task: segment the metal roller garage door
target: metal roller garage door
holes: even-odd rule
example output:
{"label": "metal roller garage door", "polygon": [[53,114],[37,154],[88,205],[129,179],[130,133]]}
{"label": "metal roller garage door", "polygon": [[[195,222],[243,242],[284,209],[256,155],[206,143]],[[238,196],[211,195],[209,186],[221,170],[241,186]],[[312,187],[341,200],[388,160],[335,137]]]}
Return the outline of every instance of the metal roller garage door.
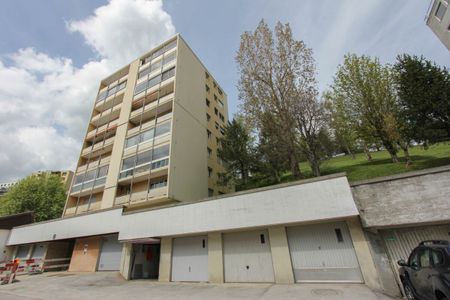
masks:
{"label": "metal roller garage door", "polygon": [[98,266],[98,271],[117,271],[120,269],[120,265],[122,250],[122,244],[118,240],[118,235],[113,235],[111,236],[102,237],[102,241],[99,261]]}
{"label": "metal roller garage door", "polygon": [[267,230],[259,230],[255,231],[247,232],[228,233],[223,235],[224,251],[224,259],[225,281],[228,282],[274,282],[274,275],[271,252]]}
{"label": "metal roller garage door", "polygon": [[172,264],[172,281],[208,281],[208,255],[207,236],[199,236],[195,237],[175,238],[173,241]]}
{"label": "metal roller garage door", "polygon": [[303,226],[287,227],[287,233],[290,253],[294,271],[294,275],[297,282],[321,282],[332,281],[355,282],[363,282],[362,276],[349,232],[345,222],[335,222],[331,223]]}

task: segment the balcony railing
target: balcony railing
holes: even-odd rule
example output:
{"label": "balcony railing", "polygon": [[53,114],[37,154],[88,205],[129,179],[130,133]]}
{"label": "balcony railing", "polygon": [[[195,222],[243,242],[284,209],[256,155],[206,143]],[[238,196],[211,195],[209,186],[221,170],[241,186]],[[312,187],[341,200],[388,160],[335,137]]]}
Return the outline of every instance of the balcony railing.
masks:
{"label": "balcony railing", "polygon": [[167,187],[163,187],[159,188],[153,189],[148,192],[146,191],[133,193],[121,196],[116,197],[115,201],[115,205],[124,205],[124,204],[140,202],[145,201],[150,201],[159,198],[163,197],[167,197]]}
{"label": "balcony railing", "polygon": [[92,117],[91,122],[92,124],[96,126],[100,126],[108,122],[109,119],[114,119],[118,118],[122,104],[121,103],[116,105],[110,109],[108,109]]}
{"label": "balcony railing", "polygon": [[82,165],[77,168],[76,174],[83,172],[89,169],[96,168],[103,165],[109,164],[111,156],[106,156],[108,157],[104,157],[99,160],[95,160],[90,162],[90,163]]}
{"label": "balcony railing", "polygon": [[86,156],[90,153],[92,152],[96,152],[103,149],[108,147],[113,145],[115,137],[112,137],[105,140],[106,141],[101,141],[97,143],[92,146],[89,146],[83,149],[82,154],[82,156]]}
{"label": "balcony railing", "polygon": [[92,130],[87,133],[86,140],[87,140],[91,139],[105,133],[114,131],[117,128],[119,121],[120,120],[116,119],[107,124]]}
{"label": "balcony railing", "polygon": [[165,158],[160,160],[150,162],[139,166],[136,166],[135,168],[123,171],[122,170],[119,176],[119,179],[125,178],[131,176],[135,176],[141,173],[147,172],[151,169],[152,170],[161,168],[166,167],[169,163],[169,158]]}
{"label": "balcony railing", "polygon": [[106,181],[106,176],[99,178],[77,184],[72,186],[71,190],[71,194],[80,191],[93,188],[94,187],[98,187],[104,185]]}

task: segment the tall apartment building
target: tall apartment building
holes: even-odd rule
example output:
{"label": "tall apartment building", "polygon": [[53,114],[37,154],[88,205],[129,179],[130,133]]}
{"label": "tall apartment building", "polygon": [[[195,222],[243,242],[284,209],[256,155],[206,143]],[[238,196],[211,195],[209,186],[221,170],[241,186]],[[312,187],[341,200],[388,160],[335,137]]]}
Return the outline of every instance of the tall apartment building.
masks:
{"label": "tall apartment building", "polygon": [[448,8],[449,4],[449,0],[433,0],[426,22],[428,26],[435,34],[446,47],[450,51],[450,11]]}
{"label": "tall apartment building", "polygon": [[127,210],[132,210],[184,201],[192,201],[228,192],[229,188],[218,184],[218,178],[224,167],[217,156],[217,148],[225,126],[228,120],[227,98],[225,93],[182,38],[177,35],[101,81],[83,144],[74,178],[62,217],[118,206],[125,206]]}
{"label": "tall apartment building", "polygon": [[74,172],[69,170],[62,171],[58,171],[47,170],[43,171],[39,171],[32,173],[32,176],[38,176],[55,175],[59,177],[64,185],[67,191],[70,189],[71,183],[73,178]]}

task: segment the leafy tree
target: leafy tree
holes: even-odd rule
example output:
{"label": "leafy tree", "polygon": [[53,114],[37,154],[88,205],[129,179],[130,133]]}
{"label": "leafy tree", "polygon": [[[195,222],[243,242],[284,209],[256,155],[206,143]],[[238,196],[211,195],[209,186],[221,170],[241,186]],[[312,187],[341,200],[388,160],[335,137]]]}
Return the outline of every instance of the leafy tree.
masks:
{"label": "leafy tree", "polygon": [[250,172],[255,171],[256,159],[256,150],[253,138],[241,119],[237,117],[227,124],[224,129],[224,134],[220,141],[221,145],[218,149],[218,156],[226,165],[226,172],[221,175],[224,184],[247,184]]}
{"label": "leafy tree", "polygon": [[64,206],[66,198],[66,193],[65,186],[57,175],[45,175],[41,176],[30,176],[22,180],[9,190],[0,204],[0,213],[3,215],[15,214],[30,211],[34,211],[35,220],[38,222],[57,218],[61,216]]}
{"label": "leafy tree", "polygon": [[[239,97],[243,101],[241,108],[244,114],[256,130],[260,132],[264,126],[266,138],[268,133],[276,136],[270,138],[271,142],[278,139],[279,143],[273,145],[278,152],[285,154],[292,174],[295,179],[301,177],[299,162],[300,150],[305,153],[316,175],[320,174],[317,150],[317,138],[321,119],[320,115],[321,107],[317,102],[317,94],[315,75],[315,65],[311,49],[307,48],[303,41],[294,40],[289,24],[284,25],[278,22],[273,33],[263,19],[254,32],[246,32],[241,35],[241,43],[236,57],[240,78],[238,83]],[[271,122],[263,124],[269,113],[271,117]]]}
{"label": "leafy tree", "polygon": [[444,67],[440,67],[423,57],[413,56],[404,54],[398,56],[396,64],[394,65],[395,73],[395,80],[399,103],[400,111],[403,118],[402,122],[405,132],[417,141],[429,141],[433,142],[446,137],[450,137],[450,74],[448,69]]}
{"label": "leafy tree", "polygon": [[346,55],[343,64],[339,66],[332,87],[332,92],[336,101],[342,101],[342,106],[345,111],[345,115],[362,140],[366,137],[374,137],[381,141],[383,145],[389,153],[393,162],[397,162],[397,144],[402,137],[400,133],[396,130],[397,121],[395,117],[396,103],[396,96],[391,69],[387,66],[382,66],[378,60],[366,56]]}

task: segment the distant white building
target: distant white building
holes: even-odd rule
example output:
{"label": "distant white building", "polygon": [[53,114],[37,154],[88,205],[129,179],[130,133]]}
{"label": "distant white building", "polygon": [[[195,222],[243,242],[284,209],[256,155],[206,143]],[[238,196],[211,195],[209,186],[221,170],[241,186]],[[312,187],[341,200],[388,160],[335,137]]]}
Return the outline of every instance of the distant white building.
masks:
{"label": "distant white building", "polygon": [[17,184],[17,181],[13,181],[15,182],[1,183],[0,184],[0,198],[10,190],[13,186]]}
{"label": "distant white building", "polygon": [[429,11],[426,22],[428,27],[430,28],[446,47],[450,50],[450,13],[448,8],[450,0],[432,0],[431,8]]}

